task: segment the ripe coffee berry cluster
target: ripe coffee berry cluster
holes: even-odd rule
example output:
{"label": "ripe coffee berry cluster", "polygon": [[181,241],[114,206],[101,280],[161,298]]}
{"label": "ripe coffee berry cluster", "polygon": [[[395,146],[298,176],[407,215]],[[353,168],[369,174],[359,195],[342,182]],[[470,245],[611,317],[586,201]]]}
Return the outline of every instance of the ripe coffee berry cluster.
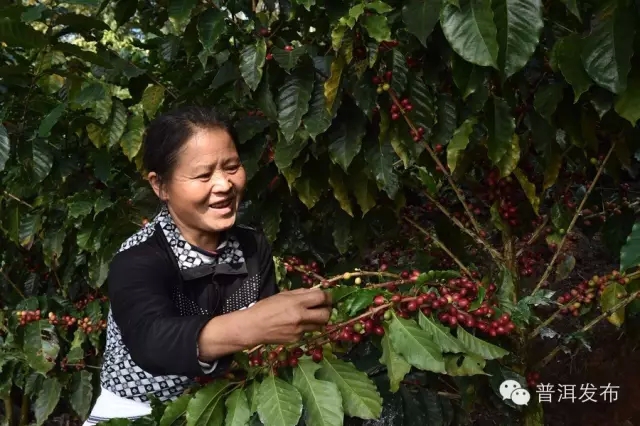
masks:
{"label": "ripe coffee berry cluster", "polygon": [[[425,129],[422,127],[420,127],[416,130],[411,129],[410,133],[412,137],[414,142],[418,142],[423,138],[425,133]],[[441,144],[440,147],[442,147]]]}
{"label": "ripe coffee berry cluster", "polygon": [[285,268],[288,273],[295,272],[299,272],[299,268],[306,272],[301,272],[303,284],[307,286],[310,286],[314,284],[314,279],[311,275],[311,273],[320,274],[320,266],[315,260],[306,265],[299,257],[293,256],[285,260]]}
{"label": "ripe coffee berry cluster", "polygon": [[[390,108],[391,118],[393,121],[400,119],[401,113],[405,111],[408,112],[413,110],[413,106],[408,98],[404,98],[400,100],[401,107],[396,104],[392,104]],[[423,132],[424,135],[424,129]]]}
{"label": "ripe coffee berry cluster", "polygon": [[534,272],[534,268],[540,264],[544,259],[541,252],[528,249],[523,252],[523,254],[518,258],[519,272],[522,276],[532,276]]}
{"label": "ripe coffee berry cluster", "polygon": [[[630,278],[623,276],[619,271],[615,270],[608,274],[601,276],[594,275],[590,280],[585,280],[580,283],[569,291],[558,297],[557,302],[563,305],[567,304],[571,302],[571,304],[561,310],[561,314],[579,316],[581,307],[585,304],[591,304],[594,300],[596,295],[601,296],[607,286],[612,282],[616,282],[621,285],[626,285],[630,282]],[[625,293],[621,293],[616,296],[621,299],[625,297]]]}
{"label": "ripe coffee berry cluster", "polygon": [[531,371],[533,372],[528,372],[526,376],[527,383],[530,388],[536,388],[537,385],[540,378],[540,376],[538,372]]}
{"label": "ripe coffee berry cluster", "polygon": [[34,311],[16,311],[16,315],[19,321],[20,326],[24,326],[29,323],[33,322],[40,321],[41,317],[41,312],[39,309]]}
{"label": "ripe coffee berry cluster", "polygon": [[329,325],[326,330],[330,332],[330,340],[336,342],[347,342],[360,343],[364,337],[374,334],[380,336],[384,335],[384,328],[382,327],[381,320],[384,314],[379,314],[369,318],[359,320],[351,324],[343,326],[335,326]]}
{"label": "ripe coffee berry cluster", "polygon": [[84,359],[81,359],[76,363],[71,366],[68,364],[68,360],[66,356],[61,360],[60,364],[60,368],[62,371],[66,371],[70,368],[75,368],[75,370],[81,370],[86,367],[86,363],[85,363]]}
{"label": "ripe coffee berry cluster", "polygon": [[77,310],[81,310],[85,308],[89,303],[95,300],[99,300],[102,302],[107,302],[109,298],[105,295],[101,296],[97,295],[90,295],[92,294],[88,295],[84,298],[74,303],[74,305]]}
{"label": "ripe coffee berry cluster", "polygon": [[392,49],[398,46],[399,45],[399,41],[395,40],[391,40],[389,41],[385,41],[381,42],[378,48],[379,51],[384,51]]}

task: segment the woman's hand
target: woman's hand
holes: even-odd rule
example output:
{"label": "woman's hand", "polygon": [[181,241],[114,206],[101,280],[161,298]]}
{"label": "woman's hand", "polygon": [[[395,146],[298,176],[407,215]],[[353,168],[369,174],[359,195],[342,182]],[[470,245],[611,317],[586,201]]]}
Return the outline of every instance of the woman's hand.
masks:
{"label": "woman's hand", "polygon": [[329,294],[319,289],[298,289],[282,292],[262,300],[246,310],[246,318],[251,323],[246,325],[251,332],[250,338],[252,345],[263,344],[283,344],[297,342],[305,332],[322,330],[329,320],[331,313],[331,299]]}

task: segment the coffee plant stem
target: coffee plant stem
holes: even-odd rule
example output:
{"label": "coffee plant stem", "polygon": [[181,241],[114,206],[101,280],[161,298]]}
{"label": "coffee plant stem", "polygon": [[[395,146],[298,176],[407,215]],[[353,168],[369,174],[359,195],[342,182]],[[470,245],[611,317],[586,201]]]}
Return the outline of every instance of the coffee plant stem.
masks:
{"label": "coffee plant stem", "polygon": [[33,209],[33,206],[21,199],[14,195],[10,193],[5,190],[5,191],[2,192],[7,196],[31,209]]}
{"label": "coffee plant stem", "polygon": [[2,269],[1,267],[0,269],[0,274],[7,280],[17,293],[21,296],[23,300],[27,298],[25,296],[16,285]]}
{"label": "coffee plant stem", "polygon": [[5,423],[9,425],[13,424],[13,405],[11,399],[10,392],[5,396],[4,400],[5,422]]}
{"label": "coffee plant stem", "polygon": [[612,143],[610,148],[602,162],[594,178],[582,199],[562,239],[558,245],[556,250],[547,268],[534,289],[530,295],[534,295],[542,286],[549,276],[554,265],[559,256],[564,245],[580,214],[584,207],[588,198],[591,193],[604,169],[604,168],[614,149],[616,144],[615,139]]}
{"label": "coffee plant stem", "polygon": [[407,217],[402,217],[411,224],[417,229],[425,235],[429,236],[433,241],[437,245],[448,255],[449,255],[454,262],[458,265],[463,272],[469,276],[471,276],[471,273],[462,263],[438,238],[431,234],[415,222]]}
{"label": "coffee plant stem", "polygon": [[[594,319],[582,328],[576,332],[576,334],[585,332],[589,330],[598,323],[618,310],[624,307],[634,301],[640,294],[640,290],[639,290],[632,293],[623,299],[617,304],[600,315]],[[560,351],[563,345],[558,345],[536,366],[536,370],[540,369],[547,365]]]}
{"label": "coffee plant stem", "polygon": [[30,411],[29,396],[27,393],[24,393],[22,397],[20,419],[19,426],[26,426],[28,423]]}
{"label": "coffee plant stem", "polygon": [[466,227],[456,218],[440,203],[433,197],[425,191],[423,193],[433,204],[459,228],[486,249],[495,260],[502,260],[502,255],[496,250],[484,239],[479,235],[474,233]]}
{"label": "coffee plant stem", "polygon": [[565,304],[561,305],[553,314],[537,327],[532,331],[528,337],[529,339],[533,339],[539,334],[542,329],[546,327],[552,322],[561,314],[562,310],[566,308],[577,300],[575,297]]}
{"label": "coffee plant stem", "polygon": [[[595,213],[585,216],[582,217],[583,220],[588,220],[596,218],[601,216],[602,213]],[[631,203],[626,207],[631,209],[635,207],[640,206],[640,202],[638,201]]]}
{"label": "coffee plant stem", "polygon": [[395,278],[399,278],[401,276],[394,273],[382,271],[359,271],[355,272],[350,272],[340,275],[331,278],[326,281],[333,282],[341,280],[346,279],[352,278],[360,276],[375,276]]}
{"label": "coffee plant stem", "polygon": [[[548,216],[545,216],[542,223],[541,224],[534,232],[530,238],[525,244],[525,246],[529,246],[531,245],[543,234],[543,230],[545,229],[548,222]],[[523,253],[525,248],[521,248],[516,254],[516,258],[519,258]]]}
{"label": "coffee plant stem", "polygon": [[[480,234],[481,229],[467,204],[464,196],[449,173],[447,168],[442,164],[438,157],[423,137],[423,145],[429,154],[438,166],[447,179],[451,187],[456,194],[477,233]],[[410,128],[418,135],[418,129],[408,117],[404,108],[397,98],[397,97],[393,90],[389,90],[389,94],[393,102],[399,109]]]}

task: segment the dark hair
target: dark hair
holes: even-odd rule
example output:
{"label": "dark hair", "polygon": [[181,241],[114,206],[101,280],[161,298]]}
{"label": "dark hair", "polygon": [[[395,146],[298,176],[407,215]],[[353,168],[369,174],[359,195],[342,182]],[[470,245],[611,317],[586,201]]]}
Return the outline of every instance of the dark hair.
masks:
{"label": "dark hair", "polygon": [[236,145],[238,140],[235,129],[225,116],[215,109],[196,106],[187,106],[170,111],[155,118],[149,125],[146,130],[143,142],[143,167],[148,172],[156,172],[161,182],[169,180],[174,170],[179,152],[190,137],[199,129],[219,129],[227,131]]}

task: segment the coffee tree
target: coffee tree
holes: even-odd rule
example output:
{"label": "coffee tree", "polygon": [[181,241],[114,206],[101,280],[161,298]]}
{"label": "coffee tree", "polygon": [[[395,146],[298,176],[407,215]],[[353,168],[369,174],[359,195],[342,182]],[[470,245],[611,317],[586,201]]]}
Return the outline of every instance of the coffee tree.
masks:
{"label": "coffee tree", "polygon": [[[318,286],[332,293],[335,305],[328,329],[288,346],[246,348],[223,378],[197,378],[191,391],[170,403],[154,400],[152,415],[132,422],[145,424],[315,426],[385,420],[426,424],[464,424],[476,410],[496,405],[531,424],[542,424],[543,412],[534,395],[541,368],[560,352],[580,345],[594,326],[607,319],[612,332],[638,311],[640,240],[636,180],[639,160],[640,66],[636,53],[638,7],[631,1],[441,0],[340,1],[336,0],[253,1],[135,0],[0,1],[0,183],[2,322],[0,386],[6,422],[44,424],[49,417],[68,412],[83,420],[96,397],[108,302],[103,289],[110,259],[121,243],[154,215],[157,203],[142,176],[141,145],[145,125],[160,112],[184,104],[212,105],[231,115],[238,131],[240,152],[250,181],[240,221],[262,228],[273,244],[281,289]],[[588,278],[577,269],[572,247],[594,235],[602,239],[621,266]],[[505,379],[516,380],[533,394],[525,408],[499,397],[498,386]],[[541,361],[529,354],[542,336],[556,340],[556,348]],[[553,329],[567,314],[574,317],[572,333]]]}

